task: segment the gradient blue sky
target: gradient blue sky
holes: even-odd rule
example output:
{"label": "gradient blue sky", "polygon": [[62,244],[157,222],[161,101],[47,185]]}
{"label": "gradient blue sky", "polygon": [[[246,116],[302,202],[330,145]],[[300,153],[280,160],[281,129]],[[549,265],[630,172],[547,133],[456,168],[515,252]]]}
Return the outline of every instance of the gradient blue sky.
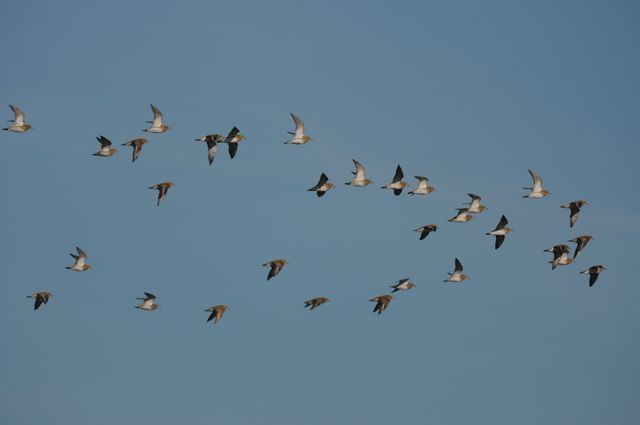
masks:
{"label": "gradient blue sky", "polygon": [[[0,341],[0,420],[6,424],[221,423],[246,424],[535,424],[626,425],[640,422],[639,278],[633,274],[640,232],[636,164],[639,157],[639,7],[637,2],[576,1],[302,2],[289,1],[179,2],[59,2],[3,0],[0,6],[0,37],[5,43],[0,73],[0,118],[11,119],[8,103],[20,105],[35,130],[25,134],[0,133]],[[160,107],[172,131],[150,136],[139,160],[131,165],[129,147],[109,159],[91,157],[101,133],[118,145],[139,136],[150,116],[149,102]],[[227,131],[236,124],[247,137],[232,162],[223,148],[212,167],[208,167],[205,146],[192,140],[206,133]],[[390,180],[398,163],[408,177],[425,174],[439,191],[427,197],[397,197],[378,188]],[[584,233],[596,237],[573,265],[552,272],[543,249]],[[388,284],[410,276],[418,288],[399,295],[382,316],[373,315],[368,298],[388,292]],[[467,225],[446,223],[469,192],[481,194],[489,210]],[[282,145],[293,126],[288,112],[301,115],[314,142],[301,147]],[[538,170],[553,195],[538,202],[521,198],[530,182],[527,168]],[[376,184],[364,189],[347,188],[353,157],[361,161]],[[74,245],[84,247],[94,268],[85,274],[65,271]],[[503,213],[515,230],[498,252],[486,233],[496,225]],[[457,255],[472,279],[460,285],[441,284]],[[560,204],[582,198],[590,200],[573,230]],[[154,292],[163,308],[150,314],[132,308],[144,290]],[[324,171],[338,187],[319,200],[307,191]],[[292,263],[268,284],[263,262],[284,256]],[[176,183],[159,209],[148,186],[166,179]],[[220,324],[206,323],[205,307],[223,302],[232,306]],[[609,268],[592,289],[578,271],[601,262]],[[37,290],[53,291],[52,301],[36,312],[25,295]],[[302,309],[303,300],[324,295],[333,301],[312,312]],[[442,227],[422,242],[412,229],[428,222]]]}

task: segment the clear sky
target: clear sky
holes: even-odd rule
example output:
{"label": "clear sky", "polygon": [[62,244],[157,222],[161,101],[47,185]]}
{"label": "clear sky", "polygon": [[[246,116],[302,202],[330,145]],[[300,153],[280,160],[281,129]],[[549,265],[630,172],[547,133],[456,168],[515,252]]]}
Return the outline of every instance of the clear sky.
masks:
{"label": "clear sky", "polygon": [[[0,37],[4,43],[0,80],[0,120],[12,119],[8,104],[20,105],[34,129],[26,134],[0,133],[0,422],[8,424],[105,424],[147,422],[157,424],[502,424],[623,425],[640,423],[639,279],[635,273],[640,233],[636,164],[639,156],[639,10],[637,2],[577,1],[300,2],[296,1],[60,2],[3,0],[0,4]],[[193,139],[237,125],[247,138],[232,161],[223,146],[212,168],[208,165],[205,146]],[[574,264],[551,272],[544,249],[585,233],[596,237]],[[438,191],[426,197],[396,196],[379,188],[390,181],[398,163],[414,187],[413,175],[426,175]],[[131,163],[131,149],[118,145],[139,136],[151,114],[149,103],[159,106],[172,130],[150,138],[136,164]],[[479,194],[489,209],[467,225],[447,222],[470,192]],[[390,283],[409,276],[418,287],[399,294],[382,316],[374,315],[369,298],[389,292]],[[304,146],[283,145],[293,127],[289,112],[300,115],[314,141]],[[541,201],[521,198],[530,182],[528,167],[538,171],[552,194]],[[343,185],[351,177],[352,157],[362,162],[375,184],[361,190]],[[83,274],[65,270],[76,244],[86,250],[93,269]],[[488,235],[505,213],[514,231],[497,252]],[[573,230],[560,204],[578,199],[589,200]],[[472,279],[457,285],[442,284],[458,256]],[[161,309],[148,313],[132,308],[143,291],[156,293]],[[337,187],[321,199],[308,191],[323,171]],[[166,180],[176,183],[159,209],[148,186]],[[112,158],[93,158],[101,133],[121,150]],[[206,323],[205,307],[229,303],[230,309],[219,324]],[[579,271],[600,262],[608,267],[592,289]],[[267,284],[265,261],[285,257],[291,263]],[[25,295],[43,289],[55,296],[37,312]],[[311,312],[303,309],[304,299],[326,295],[332,301]],[[429,222],[442,226],[422,242],[413,229]]]}

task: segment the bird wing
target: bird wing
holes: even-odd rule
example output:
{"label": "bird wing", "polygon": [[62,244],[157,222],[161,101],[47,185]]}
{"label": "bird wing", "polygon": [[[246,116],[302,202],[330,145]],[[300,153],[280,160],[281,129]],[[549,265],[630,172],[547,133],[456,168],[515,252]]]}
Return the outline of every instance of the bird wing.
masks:
{"label": "bird wing", "polygon": [[392,183],[395,183],[401,181],[404,176],[403,172],[399,164],[396,169]]}
{"label": "bird wing", "polygon": [[533,170],[529,169],[529,173],[531,176],[533,180],[533,186],[532,191],[535,192],[540,192],[542,189],[542,180],[539,175],[535,172]]}
{"label": "bird wing", "polygon": [[236,143],[228,143],[228,151],[231,159],[233,159],[235,156],[237,152],[238,148],[238,144]]}
{"label": "bird wing", "polygon": [[161,127],[162,125],[163,115],[158,108],[151,104],[150,106],[153,112],[154,118],[153,116],[152,126],[155,127]]}
{"label": "bird wing", "polygon": [[224,143],[231,143],[232,140],[238,135],[239,131],[239,129],[238,128],[234,126],[233,128],[228,134],[225,140],[224,139]]}
{"label": "bird wing", "polygon": [[463,267],[460,261],[459,261],[457,257],[455,260],[455,264],[454,273],[462,272],[463,271]]}
{"label": "bird wing", "polygon": [[495,248],[496,249],[500,248],[500,247],[503,243],[505,239],[505,236],[503,235],[496,235]]}
{"label": "bird wing", "polygon": [[156,299],[156,296],[153,294],[148,292],[144,292],[146,299],[145,297],[145,301]]}
{"label": "bird wing", "polygon": [[301,119],[292,113],[290,113],[291,116],[295,124],[295,129],[294,138],[298,139],[303,137],[304,135],[304,124]]}
{"label": "bird wing", "polygon": [[210,140],[207,141],[208,157],[208,158],[210,166],[213,162],[215,158],[217,151],[217,145],[216,141]]}
{"label": "bird wing", "polygon": [[88,257],[84,251],[79,247],[76,247],[76,250],[78,254],[78,258],[83,260],[87,258]]}
{"label": "bird wing", "polygon": [[356,180],[363,180],[365,177],[365,169],[363,165],[361,163],[354,159],[352,159],[353,162],[356,168],[355,177]]}
{"label": "bird wing", "polygon": [[102,135],[96,138],[99,142],[101,144],[101,148],[104,149],[110,147],[112,144],[112,142],[108,139]]}
{"label": "bird wing", "polygon": [[508,222],[507,218],[503,215],[502,215],[501,219],[497,226],[495,230],[503,229],[508,223]]}
{"label": "bird wing", "polygon": [[21,109],[16,106],[12,105],[8,105],[14,114],[14,119],[13,121],[15,126],[20,126],[24,125],[24,114],[21,110]]}

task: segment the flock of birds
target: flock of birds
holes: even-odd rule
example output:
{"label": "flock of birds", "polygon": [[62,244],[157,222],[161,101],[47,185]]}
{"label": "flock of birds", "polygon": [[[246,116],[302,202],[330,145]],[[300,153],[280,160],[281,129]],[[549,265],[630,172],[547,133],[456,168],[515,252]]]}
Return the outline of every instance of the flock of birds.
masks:
{"label": "flock of birds", "polygon": [[[201,142],[206,142],[209,165],[213,163],[216,157],[218,144],[227,143],[229,156],[233,159],[237,155],[238,144],[246,139],[236,126],[226,134],[209,134],[194,140]],[[575,250],[571,258],[569,244],[559,244],[543,251],[553,253],[552,269],[571,264],[593,238],[589,235],[582,235],[568,241],[576,244]],[[458,213],[447,221],[455,223],[466,223],[488,208],[480,203],[482,198],[475,194],[467,194],[471,198],[466,207],[456,209]],[[393,292],[369,299],[376,304],[372,312],[382,314],[394,298],[393,293],[412,289],[416,285],[406,278],[392,285]],[[303,121],[291,112],[295,127],[294,131],[289,133],[292,137],[284,144],[302,145],[314,140],[306,134]],[[523,188],[530,191],[523,198],[542,199],[551,193],[543,187],[543,181],[535,171],[528,170],[533,182],[532,187]],[[499,249],[512,229],[508,225],[507,219],[503,214],[495,229],[485,234],[495,237],[495,249]],[[25,115],[17,106],[9,105],[14,114],[12,125],[4,130],[21,133],[31,130],[32,126],[25,121]],[[374,182],[365,175],[365,167],[354,158],[354,178],[344,184],[356,187],[364,187]],[[147,122],[152,125],[142,131],[149,133],[163,133],[171,129],[163,123],[163,114],[152,104],[153,120]],[[391,182],[381,188],[393,190],[394,195],[399,196],[408,184],[404,179],[402,168],[398,164]],[[74,263],[66,268],[72,271],[84,272],[92,268],[86,261],[88,256],[80,247],[76,247],[76,253],[71,253]],[[578,218],[581,208],[588,204],[586,200],[577,200],[560,206],[570,210],[569,227],[574,226]],[[326,174],[322,173],[316,185],[307,190],[321,197],[334,187]],[[417,186],[408,195],[427,195],[438,189],[429,185],[428,177],[416,176]],[[100,150],[92,155],[100,157],[110,157],[119,152],[105,136],[99,136]],[[269,268],[267,280],[276,277],[287,264],[287,259],[275,259],[262,265]],[[463,264],[455,257],[454,270],[444,282],[462,282],[470,277],[463,272]],[[145,296],[137,299],[143,301],[136,308],[147,311],[156,310],[160,305],[156,303],[156,295],[145,291]],[[211,306],[204,311],[209,313],[207,321],[219,322],[229,307],[225,304]],[[141,154],[143,146],[149,142],[144,138],[137,138],[122,145],[132,147],[132,162],[136,161]],[[170,188],[174,186],[174,182],[161,182],[149,188],[158,191],[157,206],[164,200]],[[589,275],[589,287],[594,286],[600,273],[606,269],[603,265],[594,265],[580,272]],[[38,309],[42,304],[46,304],[52,296],[51,292],[42,291],[26,296],[34,300],[34,309]],[[317,297],[304,302],[304,307],[313,310],[330,300],[325,297]],[[414,230],[420,233],[420,240],[425,239],[430,233],[438,230],[437,224],[428,224]]]}

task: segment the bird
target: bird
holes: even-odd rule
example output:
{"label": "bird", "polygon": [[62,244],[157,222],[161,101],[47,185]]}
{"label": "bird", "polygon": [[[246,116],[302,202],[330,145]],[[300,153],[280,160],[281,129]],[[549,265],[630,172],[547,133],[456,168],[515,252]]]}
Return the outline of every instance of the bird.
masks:
{"label": "bird", "polygon": [[468,208],[459,208],[457,209],[458,213],[456,215],[448,220],[449,222],[460,223],[464,223],[474,219],[474,216],[472,215],[468,212]]}
{"label": "bird", "polygon": [[412,283],[409,278],[405,278],[400,280],[395,284],[390,286],[393,290],[392,293],[394,293],[400,290],[407,290],[411,289],[415,287],[415,284]]}
{"label": "bird", "polygon": [[481,198],[480,196],[473,194],[469,193],[468,196],[471,197],[472,201],[468,203],[469,207],[467,212],[472,213],[480,213],[488,209],[486,206],[480,204]]}
{"label": "bird", "polygon": [[552,264],[552,270],[555,270],[559,265],[564,266],[572,263],[573,260],[567,255],[570,251],[569,246],[565,244],[560,244],[552,247],[543,251],[553,253],[554,257],[552,261],[548,262]]}
{"label": "bird", "polygon": [[143,302],[139,305],[135,306],[135,308],[148,311],[152,311],[155,310],[161,306],[155,303],[156,296],[153,294],[148,292],[144,292],[145,296],[144,298],[135,298],[138,300],[142,300]]}
{"label": "bird", "polygon": [[283,143],[287,144],[304,144],[308,142],[314,140],[310,136],[304,135],[304,124],[301,119],[292,113],[290,114],[295,124],[295,132],[287,132],[294,136],[289,140]]}
{"label": "bird", "polygon": [[163,133],[169,130],[170,128],[169,126],[162,124],[163,115],[158,108],[151,104],[150,106],[152,110],[154,116],[152,121],[146,121],[152,124],[150,127],[141,131],[152,133]]}
{"label": "bird", "polygon": [[129,146],[133,147],[132,160],[132,162],[135,162],[138,157],[140,156],[142,147],[143,145],[148,143],[147,139],[143,138],[136,138],[121,145],[124,146]]}
{"label": "bird", "polygon": [[171,187],[175,186],[176,185],[172,182],[163,182],[149,187],[149,189],[158,190],[157,206],[159,206],[161,202],[164,198]]}
{"label": "bird", "polygon": [[91,155],[102,157],[109,157],[115,154],[118,150],[112,147],[112,142],[105,137],[101,135],[101,136],[95,138],[99,141],[101,146],[101,150]]}
{"label": "bird", "polygon": [[230,158],[233,159],[237,152],[238,147],[238,143],[246,139],[244,135],[239,134],[239,129],[234,126],[232,130],[228,134],[226,137],[219,141],[219,143],[228,143],[228,150]]}
{"label": "bird", "polygon": [[592,287],[596,282],[599,276],[599,274],[603,272],[603,271],[607,269],[602,265],[596,265],[588,268],[580,272],[582,274],[588,274],[590,275],[589,282],[589,286]]}
{"label": "bird", "polygon": [[509,223],[507,219],[503,214],[496,228],[492,231],[485,234],[487,235],[491,235],[496,237],[495,244],[496,251],[503,243],[506,235],[512,231],[512,229],[506,225]]}
{"label": "bird", "polygon": [[268,272],[267,280],[269,280],[274,277],[277,276],[282,269],[287,263],[288,265],[288,261],[284,259],[280,259],[276,260],[272,260],[262,265],[270,268],[269,273]]}
{"label": "bird", "polygon": [[461,263],[458,259],[459,258],[455,258],[455,264],[454,271],[453,273],[449,273],[448,272],[449,276],[444,282],[460,282],[470,278],[469,277],[469,276],[463,273],[462,274],[463,268],[463,267]]}
{"label": "bird", "polygon": [[380,188],[387,189],[393,189],[394,195],[399,196],[402,192],[403,188],[404,188],[409,184],[401,180],[404,176],[403,172],[399,164],[398,165],[392,181],[393,182],[389,184]]}
{"label": "bird", "polygon": [[210,312],[211,312],[207,320],[207,322],[214,320],[214,323],[216,323],[220,320],[221,320],[227,309],[228,310],[229,309],[228,305],[224,304],[226,305],[217,305],[210,307],[203,311]]}
{"label": "bird", "polygon": [[27,298],[35,299],[34,308],[34,310],[37,310],[43,303],[46,304],[49,300],[49,299],[53,294],[49,292],[45,292],[43,291],[41,292],[37,292],[27,296]]}
{"label": "bird", "polygon": [[30,124],[25,123],[25,115],[19,107],[12,105],[8,105],[14,114],[14,119],[8,121],[14,123],[9,127],[2,129],[4,130],[14,132],[23,133],[33,128]]}
{"label": "bird", "polygon": [[311,299],[304,302],[304,308],[310,307],[310,311],[316,308],[325,303],[330,301],[328,298],[324,297],[317,297]]}
{"label": "bird", "polygon": [[429,234],[429,233],[434,232],[438,230],[438,226],[434,224],[429,224],[420,227],[414,230],[414,231],[419,232],[421,232],[420,236],[420,240],[422,240],[426,238]]}
{"label": "bird", "polygon": [[85,263],[87,256],[85,252],[79,247],[76,247],[77,254],[69,253],[75,260],[74,264],[65,268],[73,271],[81,272],[85,271],[91,268],[91,266]]}
{"label": "bird", "polygon": [[588,205],[588,202],[585,200],[579,200],[571,202],[562,205],[559,207],[570,209],[570,227],[574,226],[578,218],[580,210],[583,206]]}
{"label": "bird", "polygon": [[426,195],[432,192],[437,190],[436,188],[428,185],[428,178],[423,176],[413,176],[418,180],[418,184],[415,190],[407,192],[410,195]]}
{"label": "bird", "polygon": [[373,302],[377,302],[373,310],[374,313],[383,314],[381,313],[385,311],[392,299],[394,299],[394,296],[390,295],[382,295],[370,299],[369,301]]}
{"label": "bird", "polygon": [[328,183],[328,178],[325,173],[322,173],[317,184],[313,187],[307,190],[310,191],[314,191],[318,197],[322,197],[325,193],[327,191],[333,188],[334,185],[332,183]]}
{"label": "bird", "polygon": [[211,135],[202,136],[201,138],[195,139],[196,141],[205,142],[207,143],[209,165],[213,164],[217,151],[217,143],[221,142],[225,137],[220,134],[209,134]]}
{"label": "bird", "polygon": [[365,177],[365,168],[361,163],[354,159],[352,159],[357,171],[352,172],[355,177],[349,182],[344,183],[347,185],[359,187],[363,187],[368,185],[374,181]]}
{"label": "bird", "polygon": [[543,181],[537,173],[529,169],[528,171],[531,176],[533,180],[533,187],[530,188],[528,187],[523,188],[532,191],[528,194],[523,196],[525,198],[541,199],[550,194],[548,190],[542,188]]}
{"label": "bird", "polygon": [[571,242],[576,243],[576,247],[574,252],[573,259],[575,260],[576,258],[579,254],[587,245],[592,239],[594,239],[592,236],[588,235],[584,235],[576,237],[568,241]]}

